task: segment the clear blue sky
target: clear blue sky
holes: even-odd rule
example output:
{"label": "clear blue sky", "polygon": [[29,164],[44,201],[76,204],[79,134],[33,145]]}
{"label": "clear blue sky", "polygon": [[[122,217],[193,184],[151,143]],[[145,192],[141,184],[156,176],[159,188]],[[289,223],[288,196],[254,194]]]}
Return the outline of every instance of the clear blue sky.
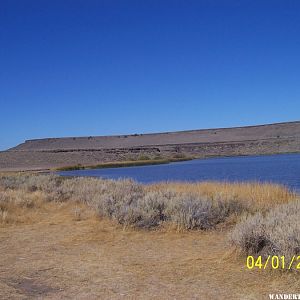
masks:
{"label": "clear blue sky", "polygon": [[300,120],[300,1],[276,0],[199,1],[129,0],[58,0],[45,1],[2,0],[0,6],[0,149],[5,149],[30,138],[140,133],[256,124],[295,120]]}

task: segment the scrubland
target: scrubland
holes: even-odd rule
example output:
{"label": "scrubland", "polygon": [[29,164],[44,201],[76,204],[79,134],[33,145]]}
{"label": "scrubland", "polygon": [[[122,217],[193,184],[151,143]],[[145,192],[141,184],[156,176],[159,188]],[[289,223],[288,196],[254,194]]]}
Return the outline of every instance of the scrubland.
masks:
{"label": "scrubland", "polygon": [[[288,257],[300,254],[300,203],[297,195],[280,185],[253,183],[162,183],[151,185],[142,185],[130,180],[105,180],[94,178],[65,178],[54,175],[15,174],[0,176],[0,222],[1,256],[6,258],[0,265],[2,269],[0,276],[3,298],[41,297],[55,299],[76,296],[81,299],[112,298],[189,298],[208,299],[216,297],[241,299],[252,293],[252,299],[264,298],[267,292],[282,291],[298,292],[295,288],[299,286],[299,275],[297,271],[285,272],[265,270],[246,270],[245,265],[245,255],[284,255]],[[17,258],[26,256],[26,262],[16,262]],[[37,278],[35,271],[42,277],[42,284]],[[270,287],[261,284],[263,279]],[[42,275],[36,270],[45,270]],[[55,273],[62,281],[56,280]],[[240,277],[246,281],[240,283]]]}

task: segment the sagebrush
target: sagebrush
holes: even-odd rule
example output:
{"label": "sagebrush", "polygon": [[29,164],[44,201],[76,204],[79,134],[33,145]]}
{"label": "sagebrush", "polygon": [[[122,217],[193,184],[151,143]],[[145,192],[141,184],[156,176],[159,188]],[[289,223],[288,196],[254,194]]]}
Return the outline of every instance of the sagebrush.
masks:
{"label": "sagebrush", "polygon": [[237,224],[231,235],[231,242],[242,250],[245,254],[260,255],[265,256],[272,255],[285,256],[288,260],[294,255],[300,255],[300,200],[298,199],[289,203],[278,206],[266,213],[267,214],[257,213],[252,216],[245,217],[241,222]]}

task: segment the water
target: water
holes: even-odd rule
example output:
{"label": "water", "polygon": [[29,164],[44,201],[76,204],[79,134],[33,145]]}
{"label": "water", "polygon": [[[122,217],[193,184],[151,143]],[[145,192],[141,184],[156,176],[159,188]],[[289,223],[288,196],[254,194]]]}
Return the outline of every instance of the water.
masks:
{"label": "water", "polygon": [[141,183],[150,183],[162,181],[186,181],[190,182],[211,180],[220,181],[227,181],[234,182],[249,181],[270,182],[282,184],[296,191],[300,192],[300,154],[284,154],[280,155],[256,156],[246,156],[223,158],[200,159],[189,161],[179,162],[161,165],[155,165],[102,169],[64,171],[59,173],[64,176],[91,176],[114,179],[125,178],[132,178]]}

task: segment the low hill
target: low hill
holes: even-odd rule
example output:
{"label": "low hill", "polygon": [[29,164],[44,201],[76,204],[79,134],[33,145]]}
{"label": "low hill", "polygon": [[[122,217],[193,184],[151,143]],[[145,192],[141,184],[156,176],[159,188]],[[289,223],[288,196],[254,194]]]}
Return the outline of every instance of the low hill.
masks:
{"label": "low hill", "polygon": [[29,140],[6,151],[0,152],[0,170],[24,170],[45,169],[76,165],[93,165],[106,162],[137,160],[143,157],[149,159],[183,157],[205,157],[266,154],[300,152],[300,121],[252,126],[184,131],[146,134],[140,134],[109,136],[74,137],[58,138],[50,138]]}
{"label": "low hill", "polygon": [[145,146],[170,145],[180,144],[201,143],[208,143],[231,142],[251,140],[260,140],[296,137],[300,139],[300,122],[292,122],[288,123],[279,123],[275,124],[241,127],[209,129],[160,133],[146,134],[121,135],[117,136],[101,136],[79,137],[55,138],[51,138],[28,140],[21,144],[10,150],[31,150],[35,151],[46,150],[72,150],[95,149],[126,148]]}

